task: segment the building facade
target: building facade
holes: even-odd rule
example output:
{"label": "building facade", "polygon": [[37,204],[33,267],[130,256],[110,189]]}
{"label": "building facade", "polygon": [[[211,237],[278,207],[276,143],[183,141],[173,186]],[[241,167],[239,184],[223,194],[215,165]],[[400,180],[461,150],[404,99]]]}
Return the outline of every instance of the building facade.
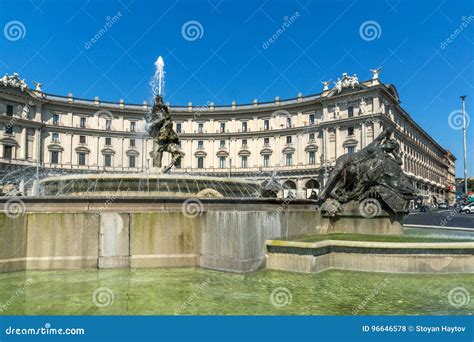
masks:
{"label": "building facade", "polygon": [[[419,126],[401,106],[397,90],[393,85],[382,83],[378,76],[379,70],[372,70],[373,78],[360,83],[356,77],[345,74],[330,88],[329,82],[325,82],[321,93],[308,96],[299,95],[293,99],[260,103],[256,100],[249,104],[241,105],[216,106],[212,101],[204,106],[193,106],[192,102],[185,106],[169,106],[176,130],[181,140],[181,148],[185,155],[175,173],[195,173],[212,175],[251,178],[264,182],[271,177],[278,180],[285,188],[283,196],[291,192],[300,198],[307,198],[312,191],[318,192],[324,184],[337,158],[346,153],[353,153],[366,146],[387,127],[393,127],[403,155],[403,169],[426,203],[454,200],[454,156],[442,147]],[[153,142],[145,131],[145,118],[151,107],[147,102],[138,105],[106,102],[99,99],[87,100],[76,98],[71,93],[64,97],[44,93],[37,82],[34,90],[15,74],[0,79],[0,167],[3,171],[3,182],[12,182],[12,173],[17,179],[29,173],[24,170],[53,174],[59,172],[149,172],[153,168],[151,155]],[[165,156],[164,163],[169,162],[169,156]]]}

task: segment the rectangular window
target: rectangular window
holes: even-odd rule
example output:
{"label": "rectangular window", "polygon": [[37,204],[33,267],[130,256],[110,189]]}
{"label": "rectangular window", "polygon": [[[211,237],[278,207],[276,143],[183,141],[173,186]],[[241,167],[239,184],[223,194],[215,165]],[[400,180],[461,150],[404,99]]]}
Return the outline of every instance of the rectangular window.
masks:
{"label": "rectangular window", "polygon": [[203,149],[203,141],[198,141],[198,149]]}
{"label": "rectangular window", "polygon": [[314,133],[310,133],[309,136],[309,141],[313,142],[314,140],[315,142],[315,134]]}
{"label": "rectangular window", "polygon": [[108,137],[106,138],[105,139],[105,145],[110,146],[111,144],[111,139],[112,138]]}
{"label": "rectangular window", "polygon": [[86,165],[86,154],[84,153],[78,153],[78,161],[79,165]]}
{"label": "rectangular window", "polygon": [[267,119],[265,120],[264,121],[264,130],[269,130],[269,120]]}
{"label": "rectangular window", "polygon": [[7,124],[4,129],[5,134],[13,134],[13,126],[11,124]]}
{"label": "rectangular window", "polygon": [[310,125],[314,125],[315,123],[315,116],[314,114],[310,114],[309,117],[309,123]]}
{"label": "rectangular window", "polygon": [[291,166],[292,164],[292,154],[288,153],[287,155],[286,153],[286,166]]}
{"label": "rectangular window", "polygon": [[353,112],[354,114],[353,108],[354,107],[350,106],[348,108],[348,117],[353,117]]}
{"label": "rectangular window", "polygon": [[181,125],[182,127],[181,123],[177,123],[176,126],[176,133],[181,133]]}
{"label": "rectangular window", "polygon": [[225,140],[220,140],[220,148],[225,148],[226,144],[225,145]]}
{"label": "rectangular window", "polygon": [[52,141],[55,142],[59,142],[59,133],[52,133]]}
{"label": "rectangular window", "polygon": [[53,125],[59,125],[59,114],[53,114]]}
{"label": "rectangular window", "polygon": [[57,151],[51,151],[51,164],[58,164],[59,162],[59,152]]}
{"label": "rectangular window", "polygon": [[348,131],[348,135],[350,136],[354,135],[354,127],[349,127],[347,133]]}
{"label": "rectangular window", "polygon": [[130,139],[130,147],[135,147],[136,146],[135,143],[135,139]]}
{"label": "rectangular window", "polygon": [[86,136],[82,136],[82,134],[79,138],[79,143],[82,144],[86,144]]}
{"label": "rectangular window", "polygon": [[203,123],[199,123],[198,126],[198,133],[203,133]]}
{"label": "rectangular window", "polygon": [[11,105],[6,105],[6,115],[9,116],[13,116],[13,106]]}
{"label": "rectangular window", "polygon": [[267,146],[269,145],[269,138],[267,137],[265,138],[264,139],[264,145]]}
{"label": "rectangular window", "polygon": [[3,158],[8,159],[12,159],[13,155],[13,146],[8,145],[4,145],[3,152]]}
{"label": "rectangular window", "polygon": [[85,128],[86,126],[86,118],[82,117],[80,119],[80,126],[81,128]]}
{"label": "rectangular window", "polygon": [[136,130],[136,122],[130,122],[130,130],[131,132],[135,132]]}
{"label": "rectangular window", "polygon": [[347,148],[347,152],[348,154],[352,154],[355,153],[355,146],[350,146],[348,147]]}
{"label": "rectangular window", "polygon": [[292,142],[292,136],[287,136],[286,138],[286,142],[287,144],[291,144]]}
{"label": "rectangular window", "polygon": [[243,122],[242,123],[242,132],[247,132],[247,126],[248,128],[247,123],[246,121],[245,121]]}
{"label": "rectangular window", "polygon": [[315,152],[313,151],[309,151],[308,154],[308,163],[311,164],[315,164]]}
{"label": "rectangular window", "polygon": [[241,156],[241,167],[243,168],[247,168],[248,166],[248,157],[246,156]]}
{"label": "rectangular window", "polygon": [[286,126],[287,128],[291,128],[292,124],[291,117],[287,117],[286,122]]}
{"label": "rectangular window", "polygon": [[225,133],[225,123],[220,123],[220,133]]}
{"label": "rectangular window", "polygon": [[270,155],[263,155],[263,166],[265,167],[269,167],[270,157]]}
{"label": "rectangular window", "polygon": [[219,167],[221,168],[225,168],[226,166],[226,158],[225,156],[221,156],[220,158],[219,156]]}
{"label": "rectangular window", "polygon": [[129,167],[134,168],[136,167],[136,156],[129,156]]}
{"label": "rectangular window", "polygon": [[243,139],[242,142],[242,148],[247,148],[247,139]]}
{"label": "rectangular window", "polygon": [[197,160],[197,165],[198,163],[197,167],[200,168],[204,168],[204,158],[202,157],[198,157]]}
{"label": "rectangular window", "polygon": [[111,159],[112,156],[110,154],[106,154],[105,156],[104,154],[104,164],[106,167],[110,167],[111,165],[111,161],[112,157]]}
{"label": "rectangular window", "polygon": [[106,130],[111,130],[112,122],[111,120],[107,119],[106,122]]}

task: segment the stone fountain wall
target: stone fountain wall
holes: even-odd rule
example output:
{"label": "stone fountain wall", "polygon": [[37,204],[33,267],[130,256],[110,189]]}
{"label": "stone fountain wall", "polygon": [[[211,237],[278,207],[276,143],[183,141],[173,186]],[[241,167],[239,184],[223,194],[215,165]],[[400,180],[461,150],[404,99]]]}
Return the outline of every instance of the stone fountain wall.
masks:
{"label": "stone fountain wall", "polygon": [[188,267],[198,266],[212,269],[239,272],[249,272],[265,266],[265,240],[305,234],[316,234],[321,232],[321,216],[309,202],[299,201],[288,204],[278,200],[243,201],[203,200],[202,209],[198,213],[190,214],[182,210],[182,201],[176,200],[160,202],[116,200],[104,209],[99,200],[76,199],[72,201],[49,201],[33,200],[29,202],[25,199],[25,213],[13,219],[0,212],[0,272],[47,269],[118,268]]}

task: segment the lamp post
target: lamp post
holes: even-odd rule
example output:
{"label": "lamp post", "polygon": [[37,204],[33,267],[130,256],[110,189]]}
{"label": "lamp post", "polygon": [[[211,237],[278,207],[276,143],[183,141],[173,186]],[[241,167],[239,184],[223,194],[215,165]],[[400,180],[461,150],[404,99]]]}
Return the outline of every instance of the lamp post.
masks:
{"label": "lamp post", "polygon": [[463,124],[463,141],[464,161],[464,193],[468,194],[467,193],[468,189],[467,188],[467,153],[466,132],[466,120],[465,103],[465,99],[468,95],[462,95],[464,96],[460,96],[462,103]]}

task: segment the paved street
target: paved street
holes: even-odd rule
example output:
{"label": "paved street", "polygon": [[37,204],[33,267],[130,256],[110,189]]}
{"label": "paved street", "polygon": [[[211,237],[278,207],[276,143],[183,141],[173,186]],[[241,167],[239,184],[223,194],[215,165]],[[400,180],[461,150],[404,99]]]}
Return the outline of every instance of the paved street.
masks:
{"label": "paved street", "polygon": [[404,225],[407,226],[415,225],[449,227],[471,228],[474,232],[474,214],[459,213],[453,209],[448,209],[446,210],[433,210],[429,212],[425,213],[421,212],[415,212],[411,213],[407,216],[403,222]]}

